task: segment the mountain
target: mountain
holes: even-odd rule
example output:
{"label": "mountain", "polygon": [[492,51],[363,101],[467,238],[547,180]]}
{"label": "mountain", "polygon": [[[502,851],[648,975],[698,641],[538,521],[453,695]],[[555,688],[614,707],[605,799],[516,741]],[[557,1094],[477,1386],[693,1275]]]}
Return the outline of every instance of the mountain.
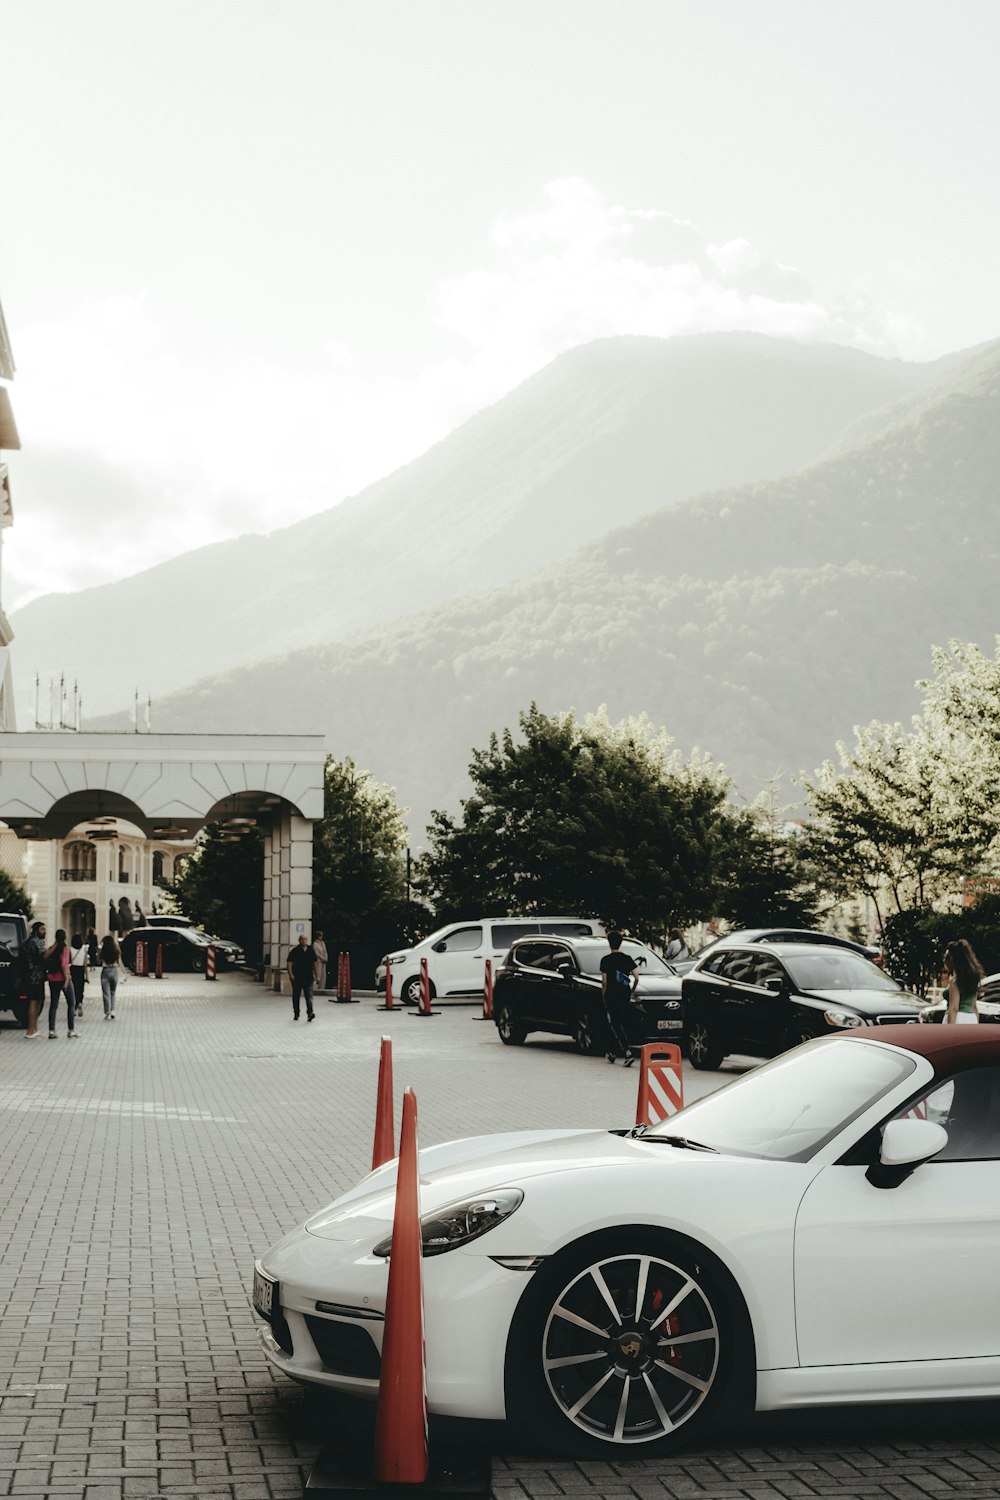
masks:
{"label": "mountain", "polygon": [[957,636],[989,647],[1000,623],[995,601],[1000,550],[1000,343],[978,355],[948,382],[860,445],[788,477],[724,490],[665,507],[572,551],[533,576],[387,627],[364,638],[294,653],[203,682],[156,705],[156,729],[300,730],[325,732],[331,751],[367,767],[412,807],[411,835],[418,844],[431,806],[455,807],[465,792],[470,748],[515,720],[533,698],[547,711],[607,707],[612,719],[645,711],[673,734],[684,751],[698,745],[725,763],[749,798],[774,771],[812,771],[860,721],[907,719],[918,707],[914,681],[929,671],[929,647]]}
{"label": "mountain", "polygon": [[335,640],[521,576],[616,525],[697,493],[788,473],[830,451],[850,425],[926,389],[942,376],[937,366],[888,361],[833,346],[804,345],[747,333],[661,339],[634,337],[603,340],[568,352],[410,464],[326,512],[266,536],[252,535],[195,550],[114,584],[37,599],[15,615],[15,674],[26,695],[35,676],[76,678],[91,713],[116,708],[135,685],[155,699],[205,673],[214,673],[293,648]]}

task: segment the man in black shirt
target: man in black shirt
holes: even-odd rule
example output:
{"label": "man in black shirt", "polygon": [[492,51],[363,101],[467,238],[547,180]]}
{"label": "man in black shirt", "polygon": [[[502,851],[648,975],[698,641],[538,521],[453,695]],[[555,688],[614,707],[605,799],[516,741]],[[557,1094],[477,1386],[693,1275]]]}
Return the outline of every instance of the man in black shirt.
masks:
{"label": "man in black shirt", "polygon": [[289,951],[287,961],[287,969],[292,987],[293,1019],[298,1020],[300,1016],[300,999],[304,994],[307,1010],[307,1019],[310,1023],[314,1019],[313,998],[313,988],[317,962],[316,955],[305,934],[300,934],[296,946]]}
{"label": "man in black shirt", "polygon": [[636,1059],[628,1042],[629,1022],[629,1009],[632,995],[638,983],[637,965],[631,956],[620,951],[623,938],[620,931],[611,931],[608,936],[610,952],[601,959],[602,990],[607,1011],[609,1029],[616,1049],[607,1053],[607,1060],[612,1063],[621,1055],[627,1067]]}

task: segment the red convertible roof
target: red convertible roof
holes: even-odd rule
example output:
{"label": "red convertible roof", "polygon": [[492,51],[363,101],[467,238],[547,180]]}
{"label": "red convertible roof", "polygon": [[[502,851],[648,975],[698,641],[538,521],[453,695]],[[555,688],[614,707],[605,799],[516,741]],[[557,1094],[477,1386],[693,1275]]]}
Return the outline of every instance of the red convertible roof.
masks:
{"label": "red convertible roof", "polygon": [[925,1057],[929,1060],[938,1074],[986,1064],[1000,1064],[1000,1027],[929,1023],[911,1024],[863,1027],[838,1035],[850,1040],[883,1042]]}

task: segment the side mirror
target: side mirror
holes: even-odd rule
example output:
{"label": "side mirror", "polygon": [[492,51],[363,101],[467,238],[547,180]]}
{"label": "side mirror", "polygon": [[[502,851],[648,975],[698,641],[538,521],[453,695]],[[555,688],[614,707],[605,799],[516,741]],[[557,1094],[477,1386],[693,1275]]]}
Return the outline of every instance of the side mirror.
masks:
{"label": "side mirror", "polygon": [[867,1169],[866,1178],[874,1186],[880,1188],[894,1188],[905,1180],[917,1167],[940,1153],[948,1143],[948,1135],[944,1127],[932,1121],[920,1119],[891,1120],[883,1129],[879,1161]]}
{"label": "side mirror", "polygon": [[447,951],[447,941],[443,939],[432,946],[432,950],[436,953],[441,953]]}
{"label": "side mirror", "polygon": [[777,995],[781,995],[785,990],[785,981],[779,977],[774,977],[770,977],[765,980],[764,987],[770,992]]}
{"label": "side mirror", "polygon": [[573,975],[574,971],[573,967],[569,962],[563,961],[557,965],[557,971],[563,979],[569,980]]}

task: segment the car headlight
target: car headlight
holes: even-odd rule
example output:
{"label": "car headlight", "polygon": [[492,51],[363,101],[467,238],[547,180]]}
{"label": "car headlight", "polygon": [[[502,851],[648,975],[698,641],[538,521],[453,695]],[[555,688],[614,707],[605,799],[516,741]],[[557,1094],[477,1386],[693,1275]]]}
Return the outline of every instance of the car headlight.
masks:
{"label": "car headlight", "polygon": [[866,1024],[861,1016],[841,1010],[832,1009],[824,1012],[824,1019],[829,1025],[840,1028],[856,1028]]}
{"label": "car headlight", "polygon": [[[426,1257],[445,1253],[483,1235],[507,1218],[520,1206],[524,1196],[522,1190],[514,1188],[481,1195],[450,1206],[421,1218],[422,1253]],[[372,1254],[382,1257],[390,1257],[392,1241],[391,1235],[375,1247]]]}

